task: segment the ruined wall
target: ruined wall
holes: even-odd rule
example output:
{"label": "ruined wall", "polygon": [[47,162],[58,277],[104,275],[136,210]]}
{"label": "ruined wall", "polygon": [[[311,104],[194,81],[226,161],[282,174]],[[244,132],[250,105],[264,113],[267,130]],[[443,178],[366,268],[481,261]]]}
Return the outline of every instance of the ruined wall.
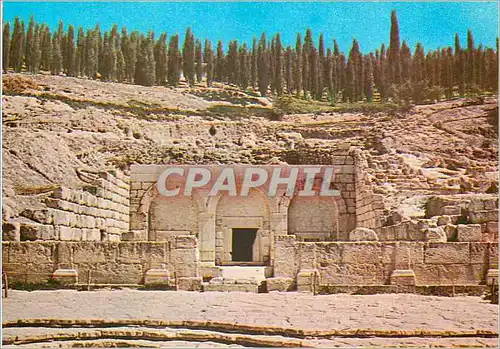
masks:
{"label": "ruined wall", "polygon": [[10,283],[45,283],[55,278],[61,281],[60,271],[73,271],[75,277],[68,280],[62,280],[66,283],[87,285],[90,270],[90,284],[134,284],[154,283],[155,275],[159,276],[158,281],[175,285],[176,281],[178,289],[198,290],[201,281],[199,277],[198,262],[197,240],[193,237],[187,236],[177,236],[161,242],[63,242],[59,241],[35,242],[2,242],[2,257],[3,269],[7,272]]}
{"label": "ruined wall", "polygon": [[365,154],[358,149],[352,150],[352,155],[356,164],[355,171],[355,180],[356,212],[356,226],[371,229],[377,229],[383,226],[384,216],[384,205],[382,195],[376,194],[373,193],[371,183],[367,176],[366,170],[368,166]]}
{"label": "ruined wall", "polygon": [[387,285],[401,282],[396,278],[398,270],[408,273],[410,284],[417,285],[474,285],[485,284],[489,269],[498,268],[498,243],[474,242],[437,243],[423,242],[299,242],[292,236],[281,236],[276,238],[275,243],[274,277],[296,281],[299,290],[309,287],[314,281],[303,280],[303,276],[307,278],[316,274],[316,283],[320,285]]}
{"label": "ruined wall", "polygon": [[403,221],[393,225],[381,227],[376,230],[379,241],[426,241],[430,240],[442,242],[498,242],[498,197],[494,195],[480,194],[463,194],[465,195],[441,196],[430,197],[426,205],[426,218]]}
{"label": "ruined wall", "polygon": [[54,190],[51,195],[43,201],[44,208],[28,209],[22,212],[20,221],[3,222],[3,241],[12,241],[55,240],[70,241],[120,241],[122,234],[129,230],[129,178],[119,171],[98,173],[98,178],[90,185],[86,186],[81,190],[76,190],[63,187]]}

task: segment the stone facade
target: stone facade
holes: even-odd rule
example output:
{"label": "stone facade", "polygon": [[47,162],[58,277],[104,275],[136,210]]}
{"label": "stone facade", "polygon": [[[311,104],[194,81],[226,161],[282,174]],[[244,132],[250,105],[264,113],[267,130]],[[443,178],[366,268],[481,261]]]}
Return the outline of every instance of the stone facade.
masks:
{"label": "stone facade", "polygon": [[[317,241],[343,241],[348,240],[350,231],[356,227],[356,180],[354,160],[352,156],[342,156],[343,163],[333,166],[336,171],[332,186],[340,192],[340,196],[332,197],[287,195],[284,188],[278,187],[277,196],[268,196],[258,188],[250,190],[248,196],[230,196],[225,193],[212,197],[206,189],[196,190],[189,196],[162,197],[155,186],[159,175],[167,168],[163,166],[133,166],[131,170],[130,232],[125,239],[140,241],[160,241],[174,235],[194,235],[200,240],[200,257],[202,262],[214,262],[218,264],[231,262],[233,229],[256,229],[256,238],[252,248],[253,262],[269,264],[273,253],[272,242],[275,236],[294,234],[298,239]],[[240,186],[242,178],[237,176],[236,181]],[[177,186],[182,188],[183,182],[179,182]]]}

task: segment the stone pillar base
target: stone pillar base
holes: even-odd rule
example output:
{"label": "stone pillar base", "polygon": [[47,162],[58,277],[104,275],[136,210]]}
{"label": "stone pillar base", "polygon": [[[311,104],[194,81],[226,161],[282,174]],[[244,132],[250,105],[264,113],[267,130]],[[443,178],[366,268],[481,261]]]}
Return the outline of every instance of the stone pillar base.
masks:
{"label": "stone pillar base", "polygon": [[267,292],[277,291],[281,292],[292,291],[294,287],[294,279],[292,278],[280,277],[276,277],[274,278],[269,278],[265,280],[266,284],[266,288]]}
{"label": "stone pillar base", "polygon": [[162,285],[169,286],[170,284],[170,274],[168,270],[166,269],[150,269],[145,273],[144,280],[144,284],[147,285]]}
{"label": "stone pillar base", "polygon": [[300,271],[297,275],[297,291],[300,292],[308,292],[315,293],[316,287],[316,282],[318,275],[318,271],[314,269],[310,269],[312,270],[304,270]]}
{"label": "stone pillar base", "polygon": [[398,270],[394,270],[391,275],[390,282],[391,285],[412,286],[415,286],[416,282],[416,279],[415,274],[413,270],[404,270],[400,269]]}
{"label": "stone pillar base", "polygon": [[177,290],[192,291],[200,291],[201,289],[202,278],[200,277],[180,277],[182,278],[177,278],[177,283],[176,288]]}
{"label": "stone pillar base", "polygon": [[489,269],[487,273],[486,280],[487,285],[499,284],[498,283],[498,276],[499,270],[497,269]]}
{"label": "stone pillar base", "polygon": [[66,285],[70,285],[75,284],[78,282],[78,274],[76,269],[57,269],[52,275],[52,279],[60,284]]}

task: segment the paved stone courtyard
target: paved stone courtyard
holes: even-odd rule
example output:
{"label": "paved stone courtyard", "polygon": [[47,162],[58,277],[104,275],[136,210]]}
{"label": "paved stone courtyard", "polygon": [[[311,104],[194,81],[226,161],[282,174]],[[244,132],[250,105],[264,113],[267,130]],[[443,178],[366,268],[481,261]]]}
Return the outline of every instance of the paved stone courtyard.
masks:
{"label": "paved stone courtyard", "polygon": [[[3,323],[20,319],[101,319],[105,320],[150,319],[169,321],[189,320],[214,321],[247,325],[273,326],[285,328],[298,328],[306,330],[382,330],[387,331],[406,330],[410,331],[421,330],[464,332],[482,330],[498,333],[498,305],[491,304],[478,297],[442,297],[407,294],[355,295],[316,295],[293,293],[252,294],[235,292],[229,293],[209,292],[203,293],[187,292],[141,291],[123,290],[84,292],[69,290],[27,292],[23,291],[11,291],[8,298],[3,300]],[[478,335],[459,338],[377,338],[310,338],[309,344],[315,346],[399,346],[416,345],[420,346],[439,345],[452,346],[467,345],[497,347],[498,338],[482,338]],[[37,335],[55,330],[50,328],[9,327],[4,329],[4,336]],[[174,342],[165,342],[165,346],[172,346]],[[213,346],[205,340],[205,346]],[[180,346],[184,341],[177,341]],[[73,329],[57,329],[67,331]]]}

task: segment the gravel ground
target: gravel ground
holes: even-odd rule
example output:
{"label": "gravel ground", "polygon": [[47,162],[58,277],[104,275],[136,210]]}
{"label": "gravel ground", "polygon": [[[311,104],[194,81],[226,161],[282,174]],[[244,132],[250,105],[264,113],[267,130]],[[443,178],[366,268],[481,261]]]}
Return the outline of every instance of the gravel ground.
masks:
{"label": "gravel ground", "polygon": [[204,293],[184,292],[121,290],[107,291],[81,292],[70,290],[57,291],[11,291],[8,298],[3,300],[3,321],[10,321],[23,318],[100,319],[149,319],[172,320],[208,320],[246,324],[255,324],[308,329],[351,329],[406,330],[417,329],[450,330],[456,331],[479,329],[497,331],[499,308],[477,297],[439,297],[408,294],[354,295],[314,295],[295,293],[252,294],[235,292],[230,293],[208,292]]}

